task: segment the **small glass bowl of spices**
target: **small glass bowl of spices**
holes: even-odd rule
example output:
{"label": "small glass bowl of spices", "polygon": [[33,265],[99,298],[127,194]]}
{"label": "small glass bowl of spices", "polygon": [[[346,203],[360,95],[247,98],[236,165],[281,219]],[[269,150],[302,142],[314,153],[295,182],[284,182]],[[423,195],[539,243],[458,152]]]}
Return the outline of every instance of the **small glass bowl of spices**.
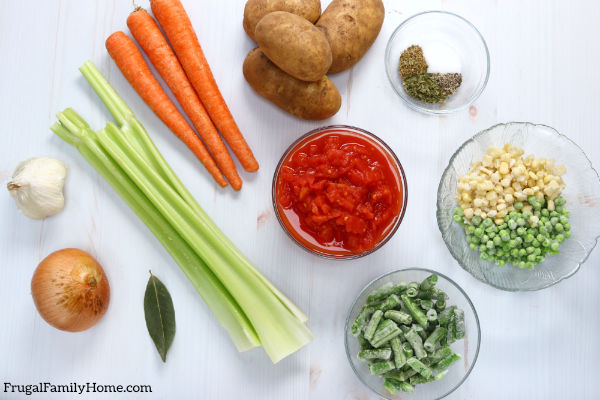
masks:
{"label": "small glass bowl of spices", "polygon": [[431,114],[446,114],[467,108],[481,95],[488,81],[490,61],[489,53],[485,41],[477,29],[468,21],[462,17],[452,13],[441,11],[427,11],[411,17],[398,26],[388,41],[385,56],[386,73],[395,91],[408,106],[418,111]]}

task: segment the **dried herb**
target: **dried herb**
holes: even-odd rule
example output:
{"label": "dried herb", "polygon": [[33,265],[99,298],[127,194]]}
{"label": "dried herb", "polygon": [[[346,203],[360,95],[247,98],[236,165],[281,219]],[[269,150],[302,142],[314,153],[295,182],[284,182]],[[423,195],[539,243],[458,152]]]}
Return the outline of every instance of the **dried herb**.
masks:
{"label": "dried herb", "polygon": [[459,73],[435,73],[431,74],[433,78],[442,90],[448,97],[454,94],[462,83],[462,75]]}
{"label": "dried herb", "polygon": [[399,74],[403,80],[410,77],[414,75],[421,74],[427,72],[428,65],[424,57],[423,52],[421,47],[417,45],[412,45],[402,52],[399,63]]}
{"label": "dried herb", "polygon": [[174,308],[170,294],[164,284],[150,272],[150,277],[147,284],[144,299],[144,310],[146,323],[148,331],[163,361],[166,362],[166,355],[173,341],[176,329]]}
{"label": "dried herb", "polygon": [[403,86],[407,93],[412,97],[425,103],[442,103],[446,100],[448,96],[432,76],[434,74],[425,73],[411,76],[403,80]]}

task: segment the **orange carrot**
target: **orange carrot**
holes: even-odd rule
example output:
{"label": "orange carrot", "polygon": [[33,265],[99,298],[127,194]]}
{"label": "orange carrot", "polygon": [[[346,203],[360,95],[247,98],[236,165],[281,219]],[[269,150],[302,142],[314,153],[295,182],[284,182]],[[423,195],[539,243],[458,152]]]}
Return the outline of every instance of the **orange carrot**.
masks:
{"label": "orange carrot", "polygon": [[220,186],[224,187],[228,184],[199,138],[165,93],[157,80],[152,74],[141,53],[133,41],[121,31],[117,31],[108,37],[106,41],[106,47],[109,53],[125,77],[142,99],[176,136],[184,142],[203,164]]}
{"label": "orange carrot", "polygon": [[256,171],[259,166],[250,149],[234,120],[220,92],[203,52],[186,11],[179,0],[150,0],[152,11],[163,30],[190,81],[212,120],[235,154],[244,168],[248,171]]}
{"label": "orange carrot", "polygon": [[239,190],[242,184],[234,163],[218,132],[189,81],[184,71],[160,29],[150,14],[141,8],[137,8],[127,19],[127,24],[132,34],[173,93],[189,118],[222,172],[234,189]]}

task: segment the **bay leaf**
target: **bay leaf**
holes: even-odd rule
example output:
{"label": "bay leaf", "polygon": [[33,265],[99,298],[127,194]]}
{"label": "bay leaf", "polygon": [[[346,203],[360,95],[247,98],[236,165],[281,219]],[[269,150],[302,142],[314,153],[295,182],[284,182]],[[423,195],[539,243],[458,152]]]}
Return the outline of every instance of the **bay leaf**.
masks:
{"label": "bay leaf", "polygon": [[144,299],[144,310],[146,323],[148,331],[163,361],[166,362],[166,355],[173,341],[176,329],[175,318],[175,313],[171,297],[165,285],[150,272],[150,277],[147,284]]}

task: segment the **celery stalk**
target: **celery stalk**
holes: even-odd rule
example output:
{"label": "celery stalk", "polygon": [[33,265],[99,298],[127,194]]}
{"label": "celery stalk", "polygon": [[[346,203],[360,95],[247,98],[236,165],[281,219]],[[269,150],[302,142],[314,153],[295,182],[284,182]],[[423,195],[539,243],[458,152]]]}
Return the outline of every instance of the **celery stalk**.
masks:
{"label": "celery stalk", "polygon": [[126,139],[138,152],[181,196],[205,223],[215,240],[213,244],[223,251],[231,262],[244,264],[248,268],[267,286],[294,315],[304,323],[307,319],[306,315],[257,270],[221,231],[202,209],[176,176],[157,149],[144,128],[136,119],[131,110],[91,62],[87,61],[80,70],[109,110],[120,127]]}
{"label": "celery stalk", "polygon": [[[72,109],[58,115],[63,125],[55,124],[50,129],[68,143],[73,144],[82,155],[107,181],[151,231],[166,249],[183,271],[217,318],[219,322],[228,332],[238,350],[243,351],[259,346],[260,342],[252,326],[237,303],[204,262],[189,246],[149,201],[108,154],[102,149],[94,138],[95,133],[87,128],[85,123]],[[81,125],[81,120],[85,125]]]}
{"label": "celery stalk", "polygon": [[[113,124],[109,122],[105,128],[97,133],[99,142],[154,205],[172,224],[177,231],[204,260],[219,279],[230,291],[252,323],[264,348],[274,362],[300,349],[312,339],[312,335],[299,319],[285,307],[263,282],[254,273],[238,263],[228,263],[226,257],[214,245],[215,240],[203,220],[197,216],[185,201],[154,170],[143,168],[144,160],[135,149],[124,139],[121,131]],[[277,329],[273,329],[273,324],[277,324]]]}
{"label": "celery stalk", "polygon": [[[82,154],[111,184],[165,246],[205,299],[219,320],[226,327],[239,350],[262,344],[272,360],[276,362],[307,344],[312,338],[312,334],[303,324],[307,317],[252,265],[208,217],[170,168],[142,126],[135,118],[134,114],[89,60],[79,69],[108,108],[120,127],[110,123],[101,131],[94,133],[74,111],[68,109],[58,117],[62,124],[52,126],[54,132],[68,142],[75,145]],[[199,271],[204,274],[201,278],[209,280],[209,289],[198,286]],[[225,317],[219,316],[219,301],[225,301]],[[192,260],[195,268],[190,269],[188,260]],[[170,241],[177,241],[176,245],[169,248]]]}

